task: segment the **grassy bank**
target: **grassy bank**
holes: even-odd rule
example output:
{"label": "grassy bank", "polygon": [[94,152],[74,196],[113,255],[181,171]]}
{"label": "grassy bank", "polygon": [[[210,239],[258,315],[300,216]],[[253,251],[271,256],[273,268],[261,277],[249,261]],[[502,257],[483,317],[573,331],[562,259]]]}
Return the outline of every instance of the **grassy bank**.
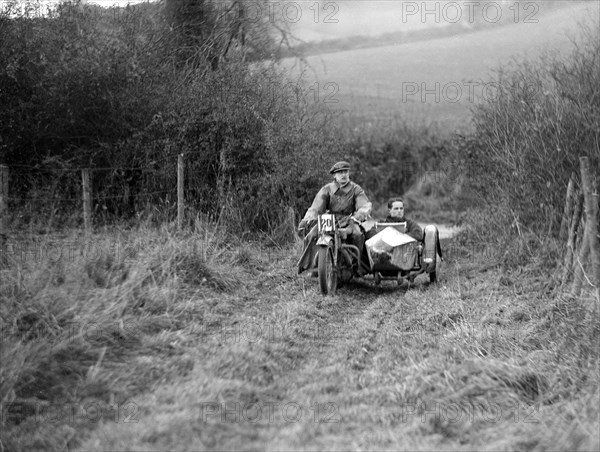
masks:
{"label": "grassy bank", "polygon": [[597,306],[592,298],[566,301],[556,298],[548,278],[535,261],[510,267],[500,265],[502,253],[492,254],[465,246],[465,238],[458,237],[444,243],[447,251],[440,284],[429,287],[424,276],[409,291],[387,281],[380,288],[363,279],[340,289],[335,297],[321,297],[315,279],[296,275],[295,266],[300,244],[284,249],[237,243],[210,224],[197,224],[194,232],[178,236],[167,229],[112,233],[86,240],[75,235],[37,241],[11,240],[9,261],[2,269],[2,349],[1,392],[3,413],[1,438],[3,450],[245,450],[250,449],[387,450],[598,450],[598,341]]}

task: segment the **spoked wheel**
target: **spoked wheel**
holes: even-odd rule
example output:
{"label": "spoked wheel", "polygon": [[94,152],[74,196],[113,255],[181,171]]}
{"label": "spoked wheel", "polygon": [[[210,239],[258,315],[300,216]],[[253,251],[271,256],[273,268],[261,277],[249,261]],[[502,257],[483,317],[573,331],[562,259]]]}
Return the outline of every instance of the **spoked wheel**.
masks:
{"label": "spoked wheel", "polygon": [[429,273],[429,278],[430,284],[436,283],[438,280],[438,273],[441,268],[441,258],[438,257],[435,261],[435,267],[434,267],[432,272]]}
{"label": "spoked wheel", "polygon": [[374,277],[374,281],[375,285],[381,285],[382,277],[381,273],[379,272],[375,272]]}
{"label": "spoked wheel", "polygon": [[332,247],[320,247],[318,254],[318,271],[319,283],[322,294],[327,295],[334,295],[337,287],[337,272],[334,266]]}

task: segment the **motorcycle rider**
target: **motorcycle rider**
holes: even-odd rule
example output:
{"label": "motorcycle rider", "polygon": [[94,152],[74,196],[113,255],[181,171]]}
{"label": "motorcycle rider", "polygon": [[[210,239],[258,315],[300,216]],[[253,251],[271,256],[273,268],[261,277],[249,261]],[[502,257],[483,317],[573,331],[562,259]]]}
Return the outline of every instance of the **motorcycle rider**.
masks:
{"label": "motorcycle rider", "polygon": [[435,253],[439,254],[441,260],[443,261],[443,259],[438,229],[433,225],[427,225],[424,231],[416,222],[405,217],[404,203],[402,198],[391,198],[388,202],[388,215],[382,223],[399,223],[406,222],[406,229],[405,233],[409,235],[419,242],[418,247],[418,251],[419,259],[422,255],[425,238],[428,234],[434,237],[435,249],[429,251],[434,254],[425,255],[423,261],[426,264],[430,264],[434,259]]}
{"label": "motorcycle rider", "polygon": [[409,235],[419,242],[423,240],[424,236],[422,228],[416,222],[405,217],[404,203],[402,198],[390,198],[387,204],[388,210],[388,215],[383,222],[386,223],[391,223],[406,222],[406,229],[405,233]]}
{"label": "motorcycle rider", "polygon": [[[358,225],[350,219],[350,215],[362,222],[370,215],[372,204],[361,187],[350,180],[350,164],[344,160],[334,164],[329,171],[333,176],[334,180],[321,188],[315,197],[311,206],[298,226],[298,235],[304,236],[304,251],[298,263],[298,272],[301,273],[306,270],[314,267],[315,257],[318,250],[316,244],[318,229],[316,223],[319,215],[328,212],[334,214],[339,222],[339,228],[345,230],[348,242],[358,247],[361,252],[361,256],[366,257],[366,253],[364,248],[365,238],[363,233]],[[359,264],[357,270],[360,276],[363,272]]]}

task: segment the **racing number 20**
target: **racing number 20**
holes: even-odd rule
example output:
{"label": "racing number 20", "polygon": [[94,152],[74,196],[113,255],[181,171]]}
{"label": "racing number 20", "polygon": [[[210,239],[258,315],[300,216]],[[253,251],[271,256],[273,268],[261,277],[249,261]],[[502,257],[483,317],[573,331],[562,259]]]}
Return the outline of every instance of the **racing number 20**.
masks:
{"label": "racing number 20", "polygon": [[326,231],[330,231],[333,230],[333,216],[328,215],[326,216],[321,216],[320,219],[320,230]]}

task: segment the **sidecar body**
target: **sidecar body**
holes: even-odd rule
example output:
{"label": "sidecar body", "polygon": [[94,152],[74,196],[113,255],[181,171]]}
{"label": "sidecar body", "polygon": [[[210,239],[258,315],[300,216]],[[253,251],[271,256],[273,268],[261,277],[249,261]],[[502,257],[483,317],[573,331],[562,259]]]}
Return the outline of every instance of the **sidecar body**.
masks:
{"label": "sidecar body", "polygon": [[406,280],[412,283],[418,274],[427,273],[431,282],[435,282],[437,278],[438,259],[441,259],[441,250],[439,244],[439,234],[436,226],[432,225],[425,226],[424,237],[422,243],[405,233],[407,223],[375,223],[371,238],[365,242],[372,271],[376,284],[380,283],[382,279],[395,279],[400,285]]}

